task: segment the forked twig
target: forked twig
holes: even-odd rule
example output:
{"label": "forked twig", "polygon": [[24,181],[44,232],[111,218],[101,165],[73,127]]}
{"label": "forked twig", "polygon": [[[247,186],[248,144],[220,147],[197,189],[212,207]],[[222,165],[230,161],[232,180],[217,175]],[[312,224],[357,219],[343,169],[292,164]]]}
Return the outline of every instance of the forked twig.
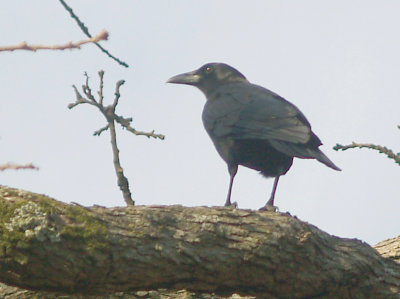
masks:
{"label": "forked twig", "polygon": [[138,131],[131,127],[132,118],[125,118],[116,114],[115,111],[121,96],[120,91],[121,86],[126,82],[122,79],[116,83],[115,95],[113,103],[107,106],[103,106],[103,85],[104,71],[99,71],[100,85],[98,93],[100,100],[96,100],[89,85],[89,76],[85,73],[86,80],[82,88],[85,97],[81,95],[77,88],[73,85],[76,97],[76,101],[68,105],[68,108],[71,109],[80,104],[88,104],[97,107],[107,120],[107,125],[104,127],[94,132],[94,136],[98,136],[103,132],[109,130],[111,137],[111,141],[113,152],[113,158],[114,166],[118,180],[118,184],[123,194],[124,199],[127,205],[134,205],[129,187],[128,179],[124,176],[119,157],[119,150],[117,146],[117,139],[115,126],[115,122],[119,123],[124,128],[136,135],[141,135],[163,140],[165,136],[161,134],[155,134],[154,130],[150,132],[144,132]]}

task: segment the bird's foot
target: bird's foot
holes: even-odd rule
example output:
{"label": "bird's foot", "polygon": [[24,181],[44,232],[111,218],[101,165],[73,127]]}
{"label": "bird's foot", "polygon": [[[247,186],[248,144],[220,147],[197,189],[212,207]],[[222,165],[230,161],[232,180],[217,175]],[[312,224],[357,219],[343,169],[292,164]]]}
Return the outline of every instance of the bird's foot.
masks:
{"label": "bird's foot", "polygon": [[231,202],[227,203],[226,202],[224,206],[228,208],[232,208],[235,209],[239,206],[238,205],[236,201],[232,203]]}
{"label": "bird's foot", "polygon": [[259,209],[259,211],[266,211],[275,212],[279,211],[279,208],[277,206],[269,205],[268,204],[264,206]]}

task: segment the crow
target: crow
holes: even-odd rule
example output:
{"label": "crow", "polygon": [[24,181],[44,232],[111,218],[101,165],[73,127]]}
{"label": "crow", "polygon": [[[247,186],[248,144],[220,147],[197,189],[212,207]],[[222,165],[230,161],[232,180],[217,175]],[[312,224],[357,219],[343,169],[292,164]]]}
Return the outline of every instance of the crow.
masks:
{"label": "crow", "polygon": [[269,199],[263,209],[267,209],[274,204],[274,198],[280,176],[286,174],[292,165],[294,157],[306,159],[314,159],[337,171],[341,171],[318,147],[322,144],[319,138],[312,132],[310,124],[302,112],[294,105],[277,94],[267,89],[249,82],[244,75],[234,68],[224,63],[208,63],[194,71],[177,75],[171,78],[166,82],[171,83],[191,85],[200,89],[205,95],[207,100],[202,113],[202,118],[205,129],[213,142],[218,153],[227,164],[230,177],[230,181],[225,206],[230,206],[233,181],[240,165],[259,171],[264,177],[275,177],[273,188]]}

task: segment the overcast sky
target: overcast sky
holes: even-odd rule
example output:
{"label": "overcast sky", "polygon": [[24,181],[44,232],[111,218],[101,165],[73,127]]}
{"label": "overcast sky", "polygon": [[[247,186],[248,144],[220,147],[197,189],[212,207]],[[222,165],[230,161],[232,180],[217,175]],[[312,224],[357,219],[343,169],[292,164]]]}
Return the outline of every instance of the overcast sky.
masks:
{"label": "overcast sky", "polygon": [[[88,104],[68,110],[67,105],[75,100],[72,85],[82,86],[84,71],[88,72],[92,89],[97,90],[99,69],[105,71],[105,101],[112,102],[116,81],[124,79],[118,113],[134,119],[133,125],[137,130],[154,131],[167,135],[164,141],[133,135],[126,131],[118,130],[121,163],[130,182],[134,199],[138,205],[160,205],[211,206],[224,205],[229,179],[225,163],[218,155],[202,126],[201,115],[205,97],[195,87],[165,84],[168,78],[179,73],[193,70],[208,62],[225,62],[237,68],[252,82],[263,86],[281,95],[301,109],[324,144],[321,148],[343,171],[337,172],[316,161],[296,159],[290,171],[280,179],[275,201],[281,212],[289,212],[333,235],[360,239],[371,244],[400,234],[400,167],[376,151],[356,149],[337,153],[332,148],[336,143],[369,142],[388,146],[396,152],[400,150],[400,60],[400,1],[394,1],[196,1],[69,1],[69,3],[94,36],[104,28],[110,32],[110,40],[102,43],[110,52],[130,64],[129,68],[121,67],[92,45],[83,46],[80,51],[0,52],[0,162],[35,163],[41,170],[11,171],[0,172],[0,184],[46,194],[64,202],[77,202],[84,205],[122,206],[124,202],[116,183],[108,132],[97,138],[91,134],[106,124],[103,116]],[[25,41],[32,43],[54,44],[85,39],[84,35],[58,1],[43,0],[39,1],[4,1],[0,11],[1,45],[10,45]],[[266,179],[254,171],[241,167],[235,180],[232,200],[238,202],[240,208],[257,209],[265,204],[271,191],[273,179]]]}

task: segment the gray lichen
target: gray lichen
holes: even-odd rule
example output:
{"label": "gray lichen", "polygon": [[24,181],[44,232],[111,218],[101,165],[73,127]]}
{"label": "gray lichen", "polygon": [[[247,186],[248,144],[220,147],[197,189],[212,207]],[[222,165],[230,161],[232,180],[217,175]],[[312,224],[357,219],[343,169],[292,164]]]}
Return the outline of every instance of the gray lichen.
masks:
{"label": "gray lichen", "polygon": [[36,238],[37,240],[42,242],[48,240],[52,242],[60,242],[60,237],[58,232],[56,232],[55,228],[50,225],[49,218],[46,211],[38,204],[34,202],[28,201],[22,205],[18,208],[15,209],[13,214],[8,221],[4,223],[4,227],[10,231],[17,231],[24,232],[25,236],[29,239]]}

